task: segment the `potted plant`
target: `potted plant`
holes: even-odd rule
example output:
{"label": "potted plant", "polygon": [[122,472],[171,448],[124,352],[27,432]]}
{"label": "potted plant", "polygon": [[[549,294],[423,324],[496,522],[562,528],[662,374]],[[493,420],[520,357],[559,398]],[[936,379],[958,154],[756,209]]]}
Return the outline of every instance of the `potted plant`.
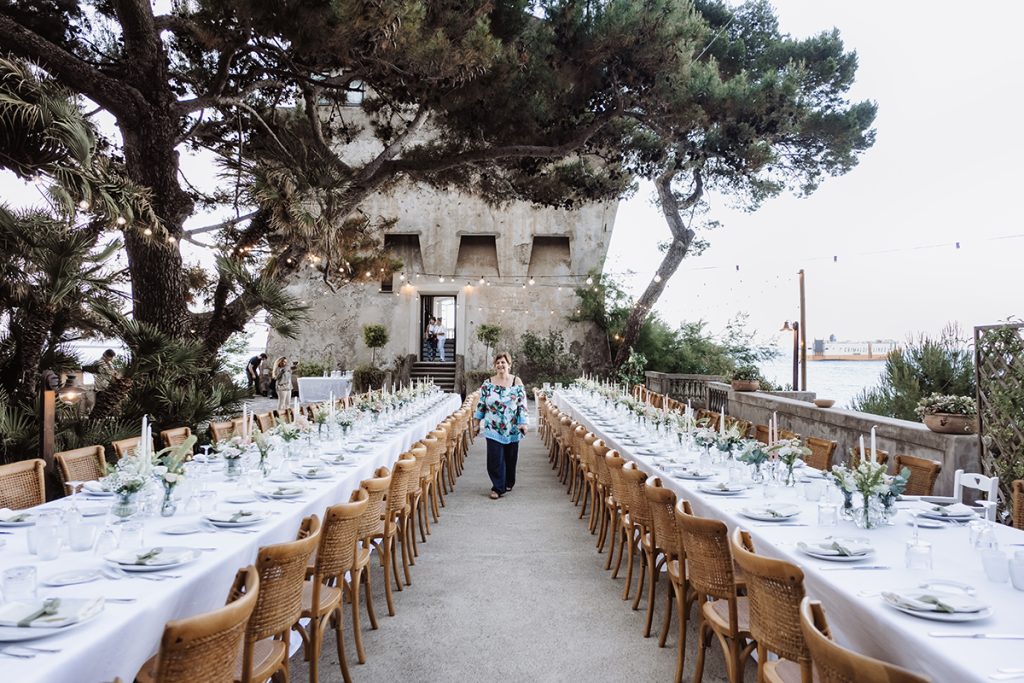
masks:
{"label": "potted plant", "polygon": [[915,411],[929,429],[935,432],[953,434],[967,434],[976,432],[977,414],[977,408],[975,400],[971,397],[966,396],[944,395],[936,393],[920,400]]}
{"label": "potted plant", "polygon": [[376,368],[376,355],[377,349],[384,347],[388,342],[389,336],[387,329],[384,325],[378,324],[370,324],[363,327],[364,343],[371,349],[372,357],[371,363]]}
{"label": "potted plant", "polygon": [[736,369],[731,378],[731,386],[734,391],[756,391],[760,389],[760,374],[757,368],[751,365],[746,365]]}

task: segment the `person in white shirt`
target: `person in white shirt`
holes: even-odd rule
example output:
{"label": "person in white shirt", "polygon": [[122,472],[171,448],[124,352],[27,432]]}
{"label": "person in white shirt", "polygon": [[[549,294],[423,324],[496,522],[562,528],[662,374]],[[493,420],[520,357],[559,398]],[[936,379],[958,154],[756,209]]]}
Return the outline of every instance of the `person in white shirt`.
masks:
{"label": "person in white shirt", "polygon": [[441,362],[445,362],[445,347],[446,335],[445,328],[442,323],[442,319],[438,317],[436,321],[435,329],[437,342],[437,350]]}

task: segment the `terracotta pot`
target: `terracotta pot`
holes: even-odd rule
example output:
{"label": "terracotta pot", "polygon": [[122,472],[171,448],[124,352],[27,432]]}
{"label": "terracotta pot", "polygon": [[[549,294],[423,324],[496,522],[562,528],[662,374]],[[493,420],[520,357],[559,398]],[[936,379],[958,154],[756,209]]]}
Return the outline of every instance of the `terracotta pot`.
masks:
{"label": "terracotta pot", "polygon": [[733,390],[742,392],[747,391],[758,391],[760,387],[759,380],[731,380],[731,386]]}
{"label": "terracotta pot", "polygon": [[931,430],[938,433],[957,434],[970,434],[976,432],[976,423],[977,417],[974,415],[968,415],[944,413],[937,413],[933,414],[926,414],[923,418],[924,424]]}

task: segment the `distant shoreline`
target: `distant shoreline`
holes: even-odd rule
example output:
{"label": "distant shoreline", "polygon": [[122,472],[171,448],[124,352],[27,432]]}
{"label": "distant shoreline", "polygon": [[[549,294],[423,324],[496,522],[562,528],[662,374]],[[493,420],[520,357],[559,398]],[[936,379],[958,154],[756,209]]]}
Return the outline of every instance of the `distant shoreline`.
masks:
{"label": "distant shoreline", "polygon": [[854,354],[852,355],[809,355],[806,357],[807,361],[885,361],[889,354],[870,355]]}

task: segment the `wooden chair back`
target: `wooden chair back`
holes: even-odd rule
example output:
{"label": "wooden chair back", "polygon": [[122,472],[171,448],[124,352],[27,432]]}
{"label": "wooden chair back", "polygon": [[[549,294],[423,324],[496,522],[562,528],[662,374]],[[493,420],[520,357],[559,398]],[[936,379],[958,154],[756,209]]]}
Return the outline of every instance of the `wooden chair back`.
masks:
{"label": "wooden chair back", "polygon": [[273,428],[276,424],[275,418],[271,412],[268,412],[256,415],[257,426],[261,432],[266,432]]}
{"label": "wooden chair back", "polygon": [[895,470],[898,474],[905,467],[909,468],[910,476],[904,494],[909,495],[928,496],[932,495],[935,482],[941,470],[941,464],[929,459],[903,454],[896,454],[894,458]]}
{"label": "wooden chair back", "polygon": [[797,439],[800,435],[793,431],[781,429],[779,431],[779,438],[788,440],[793,439]]}
{"label": "wooden chair back", "polygon": [[851,651],[833,642],[821,603],[804,597],[800,605],[800,621],[805,641],[810,654],[819,683],[929,683],[928,679],[901,668]]}
{"label": "wooden chair back", "polygon": [[[850,468],[856,468],[860,463],[860,451],[859,447],[852,447],[848,449],[848,460]],[[889,452],[876,448],[875,455],[876,462],[880,464],[887,464],[889,459]],[[865,454],[870,458],[870,449],[865,448]]]}
{"label": "wooden chair back", "polygon": [[748,420],[743,420],[726,415],[725,422],[726,429],[731,429],[735,428],[741,436],[745,438],[749,435],[752,426],[752,422]]}
{"label": "wooden chair back", "polygon": [[675,507],[678,499],[672,490],[664,487],[661,479],[656,476],[646,481],[644,492],[646,496],[652,519],[654,540],[656,546],[670,559],[681,559],[682,553],[678,527],[675,516]]}
{"label": "wooden chair back", "polygon": [[117,460],[127,456],[134,456],[140,447],[141,441],[141,437],[131,437],[131,438],[113,441],[111,445]]}
{"label": "wooden chair back", "polygon": [[606,455],[605,460],[609,473],[612,489],[612,495],[614,499],[624,512],[628,512],[629,508],[628,494],[622,472],[626,462],[616,450],[610,450]]}
{"label": "wooden chair back", "polygon": [[611,492],[611,479],[607,463],[605,459],[610,450],[602,439],[596,439],[591,445],[593,456],[592,460],[595,476],[599,484],[607,492]]}
{"label": "wooden chair back", "polygon": [[261,547],[255,565],[259,574],[260,586],[258,598],[246,629],[242,661],[243,681],[247,680],[253,668],[254,646],[261,640],[272,637],[282,637],[286,643],[293,624],[297,622],[302,612],[302,596],[308,562],[319,542],[320,520],[314,514],[302,521],[295,541]]}
{"label": "wooden chair back", "polygon": [[721,417],[720,413],[719,413],[705,409],[698,410],[697,418],[698,422],[702,421],[706,421],[707,427],[714,430],[718,430]]}
{"label": "wooden chair back", "polygon": [[42,459],[31,459],[0,466],[0,507],[5,507],[13,510],[24,509],[40,505],[46,502],[44,473],[45,463]]}
{"label": "wooden chair back", "polygon": [[443,424],[436,429],[430,432],[428,438],[424,439],[425,444],[428,449],[428,460],[432,474],[436,474],[440,469],[446,451],[448,431]]}
{"label": "wooden chair back", "polygon": [[634,462],[627,462],[621,470],[621,475],[625,490],[625,494],[628,499],[630,517],[633,523],[649,530],[653,527],[653,521],[645,490],[645,485],[647,477],[646,473],[638,469]]}
{"label": "wooden chair back", "polygon": [[192,683],[196,681],[233,681],[247,623],[256,606],[259,594],[259,574],[254,565],[238,570],[225,606],[201,615],[168,622],[165,626],[159,651],[155,659],[152,681],[156,683]]}
{"label": "wooden chair back", "polygon": [[735,605],[736,597],[735,574],[731,552],[727,526],[719,520],[694,516],[684,511],[681,500],[676,509],[676,519],[681,529],[683,544],[688,562],[689,580],[697,593],[715,598],[731,600],[731,623],[736,624]]}
{"label": "wooden chair back", "polygon": [[1024,480],[1017,479],[1012,482],[1012,491],[1011,508],[1012,522],[1014,527],[1020,529],[1024,529]]}
{"label": "wooden chair back", "polygon": [[383,521],[387,506],[387,499],[392,477],[391,473],[387,467],[381,467],[376,470],[374,478],[363,480],[359,486],[367,491],[368,497],[368,504],[360,520],[359,537],[364,538],[380,534],[383,528]]}
{"label": "wooden chair back", "polygon": [[232,421],[221,421],[219,422],[211,422],[209,426],[211,441],[216,443],[229,440],[234,434],[234,426]]}
{"label": "wooden chair back", "polygon": [[232,431],[232,435],[240,435],[243,433],[244,421],[242,417],[231,418]]}
{"label": "wooden chair back", "polygon": [[806,457],[805,461],[807,465],[816,469],[824,471],[830,470],[832,466],[833,456],[838,445],[837,442],[816,437],[808,437],[805,441],[805,446],[811,450],[811,454]]}
{"label": "wooden chair back", "polygon": [[769,444],[769,426],[759,424],[754,426],[754,438],[763,444]]}
{"label": "wooden chair back", "polygon": [[750,631],[759,648],[763,648],[800,666],[802,683],[811,683],[811,669],[810,654],[806,646],[800,624],[800,605],[805,595],[803,573],[799,567],[788,562],[756,555],[749,533],[737,527],[732,533],[732,552],[735,563],[742,569],[747,589]]}
{"label": "wooden chair back", "polygon": [[103,446],[97,445],[60,452],[55,454],[54,459],[66,492],[69,496],[72,492],[68,486],[69,481],[96,481],[105,475],[106,466],[105,451]]}
{"label": "wooden chair back", "polygon": [[163,447],[169,447],[177,445],[188,439],[192,434],[191,429],[186,426],[161,431],[159,435]]}
{"label": "wooden chair back", "polygon": [[[369,496],[365,489],[360,488],[355,491],[350,502],[330,506],[325,510],[314,566],[314,591],[317,585],[331,579],[340,579],[355,565],[360,518],[365,512],[369,502]],[[312,604],[319,604],[315,599]]]}
{"label": "wooden chair back", "polygon": [[389,524],[393,523],[406,507],[409,490],[416,485],[416,479],[419,468],[419,464],[413,453],[407,452],[402,454],[395,464],[387,496],[387,503],[385,517],[385,521]]}

